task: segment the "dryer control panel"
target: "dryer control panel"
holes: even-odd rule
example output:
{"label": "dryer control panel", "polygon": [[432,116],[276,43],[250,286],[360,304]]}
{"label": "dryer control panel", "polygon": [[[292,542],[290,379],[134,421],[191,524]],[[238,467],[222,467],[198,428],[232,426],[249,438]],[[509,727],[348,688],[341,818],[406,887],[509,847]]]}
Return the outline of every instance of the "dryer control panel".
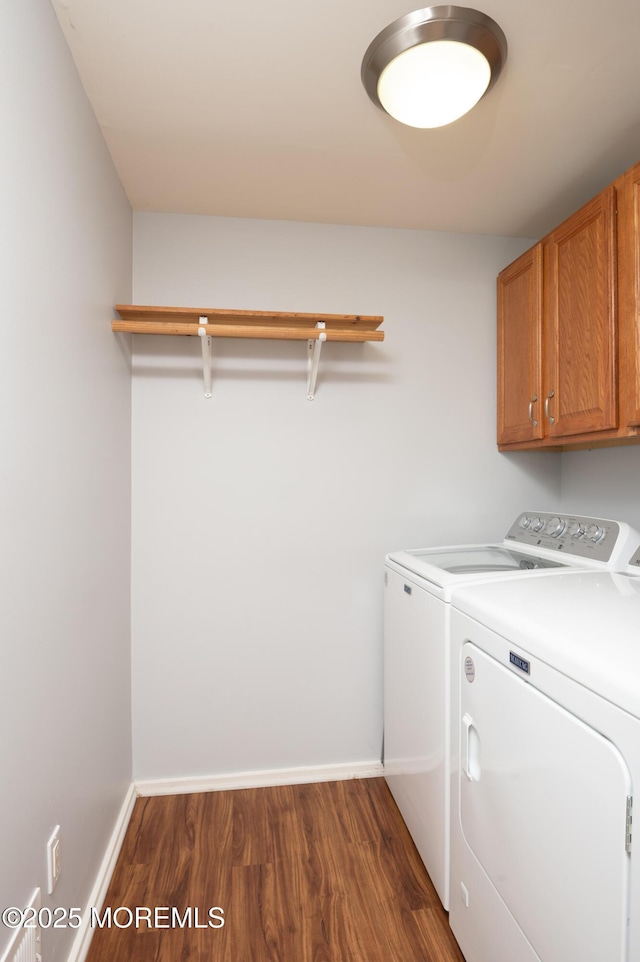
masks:
{"label": "dryer control panel", "polygon": [[635,567],[640,568],[640,549],[638,549],[631,558],[629,562],[630,565]]}
{"label": "dryer control panel", "polygon": [[621,536],[621,525],[617,522],[604,519],[567,515],[557,515],[540,512],[525,512],[518,517],[507,534],[505,540],[514,541],[533,547],[556,551],[599,562],[605,564],[610,561]]}

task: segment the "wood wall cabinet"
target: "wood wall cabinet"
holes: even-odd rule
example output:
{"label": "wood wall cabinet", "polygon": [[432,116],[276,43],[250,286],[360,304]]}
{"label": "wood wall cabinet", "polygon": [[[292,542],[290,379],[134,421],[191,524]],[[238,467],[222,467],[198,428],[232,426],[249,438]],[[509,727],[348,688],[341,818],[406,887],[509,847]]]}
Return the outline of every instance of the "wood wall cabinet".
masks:
{"label": "wood wall cabinet", "polygon": [[616,189],[610,186],[550,234],[543,243],[543,258],[546,281],[544,298],[543,339],[545,349],[543,425],[547,437],[558,438],[610,430],[617,427],[617,378],[615,296],[616,208]]}
{"label": "wood wall cabinet", "polygon": [[542,246],[537,244],[499,274],[497,291],[498,303],[498,437],[501,444],[530,442],[544,437],[541,416],[542,368]]}
{"label": "wood wall cabinet", "polygon": [[640,162],[624,174],[619,183],[619,247],[618,298],[621,321],[621,368],[624,380],[623,413],[626,406],[626,421],[631,426],[640,426]]}
{"label": "wood wall cabinet", "polygon": [[640,264],[640,164],[613,183],[498,275],[498,445],[500,450],[531,448],[568,449],[640,442],[640,338],[638,321]]}

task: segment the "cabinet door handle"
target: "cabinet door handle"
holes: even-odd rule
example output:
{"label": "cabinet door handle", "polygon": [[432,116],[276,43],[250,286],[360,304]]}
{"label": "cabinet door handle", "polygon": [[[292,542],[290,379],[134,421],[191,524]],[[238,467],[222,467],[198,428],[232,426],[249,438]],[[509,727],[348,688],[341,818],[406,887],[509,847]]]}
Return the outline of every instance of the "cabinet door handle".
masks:
{"label": "cabinet door handle", "polygon": [[534,427],[536,427],[538,423],[536,419],[534,419],[533,414],[533,405],[538,399],[537,395],[534,394],[530,402],[529,401],[528,415],[529,419]]}
{"label": "cabinet door handle", "polygon": [[549,414],[549,402],[555,395],[554,390],[551,390],[546,398],[544,407],[545,415],[551,424],[555,423],[555,418]]}

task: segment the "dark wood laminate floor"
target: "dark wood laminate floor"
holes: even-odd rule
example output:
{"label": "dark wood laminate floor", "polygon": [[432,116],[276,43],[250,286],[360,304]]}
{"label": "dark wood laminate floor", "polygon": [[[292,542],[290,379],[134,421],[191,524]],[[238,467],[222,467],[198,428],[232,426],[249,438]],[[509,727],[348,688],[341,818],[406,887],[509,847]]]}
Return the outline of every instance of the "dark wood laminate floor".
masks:
{"label": "dark wood laminate floor", "polygon": [[[182,922],[191,906],[191,927],[150,928],[143,912],[139,927],[127,926],[129,914],[121,909],[116,916],[121,925],[96,929],[87,962],[310,962],[464,962],[436,894],[383,778],[138,799],[104,906],[150,909],[175,907]],[[208,927],[208,909],[224,909],[224,927]],[[159,924],[170,924],[170,916],[161,910]],[[194,928],[196,907],[199,925],[207,928]],[[216,924],[220,913],[214,912],[211,921]]]}

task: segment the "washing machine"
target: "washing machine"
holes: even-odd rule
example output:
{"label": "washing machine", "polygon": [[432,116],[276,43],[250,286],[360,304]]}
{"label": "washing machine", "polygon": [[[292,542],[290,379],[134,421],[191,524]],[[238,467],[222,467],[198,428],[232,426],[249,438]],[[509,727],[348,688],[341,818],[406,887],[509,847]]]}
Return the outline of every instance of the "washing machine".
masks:
{"label": "washing machine", "polygon": [[638,962],[640,958],[640,879],[633,839],[633,804],[640,777],[640,552],[636,552],[625,572],[565,571],[553,577],[463,587],[454,597],[451,619],[453,750],[452,754],[450,924],[467,962]]}
{"label": "washing machine", "polygon": [[554,573],[572,570],[611,570],[627,564],[631,552],[640,546],[640,534],[624,523],[600,519],[526,511],[518,516],[501,542],[425,548],[390,553],[385,560],[384,645],[384,775],[444,907],[449,908],[451,741],[450,611],[452,598],[463,585],[509,581],[545,580]]}

